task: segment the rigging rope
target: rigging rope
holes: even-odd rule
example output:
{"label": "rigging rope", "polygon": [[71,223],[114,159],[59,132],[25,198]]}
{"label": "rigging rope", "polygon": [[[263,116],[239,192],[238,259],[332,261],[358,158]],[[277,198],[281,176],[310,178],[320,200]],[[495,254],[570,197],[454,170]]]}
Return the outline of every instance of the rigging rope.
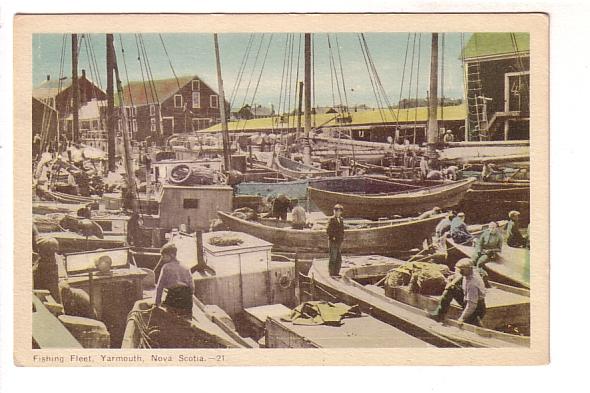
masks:
{"label": "rigging rope", "polygon": [[149,100],[148,92],[144,75],[143,64],[141,60],[141,56],[138,39],[138,35],[136,33],[135,36],[135,40],[137,52],[137,60],[139,64],[140,68],[140,72],[142,80],[144,92],[146,99],[146,103],[150,101]]}
{"label": "rigging rope", "polygon": [[[261,79],[266,63],[266,62],[271,44],[273,39],[273,34],[271,34],[269,39],[268,42],[266,50],[262,63],[260,71],[258,78],[252,98],[250,107],[252,105],[254,101],[260,84]],[[242,129],[243,130],[245,129],[246,123],[244,123],[244,125]]]}
{"label": "rigging rope", "polygon": [[158,35],[162,44],[164,51],[168,60],[169,65],[176,80],[178,89],[180,90],[181,87],[180,84],[179,80],[176,74],[170,57],[167,50],[162,36],[160,32]]}
{"label": "rigging rope", "polygon": [[401,103],[403,91],[404,84],[405,80],[405,76],[407,61],[408,54],[409,44],[411,33],[408,33],[405,52],[403,69],[402,72],[402,78],[400,84],[400,91],[399,95],[397,112],[396,117],[396,129],[399,125],[399,115],[401,107]]}
{"label": "rigging rope", "polygon": [[251,52],[251,48],[254,41],[254,34],[252,33],[249,38],[238,72],[237,76],[231,91],[230,98],[230,108],[234,106],[234,104],[243,76]]}
{"label": "rigging rope", "polygon": [[414,117],[414,128],[413,143],[416,144],[416,136],[417,132],[416,129],[417,125],[418,103],[419,87],[420,67],[421,51],[421,47],[422,33],[419,33],[418,44],[417,64],[416,81],[416,94],[415,98]]}

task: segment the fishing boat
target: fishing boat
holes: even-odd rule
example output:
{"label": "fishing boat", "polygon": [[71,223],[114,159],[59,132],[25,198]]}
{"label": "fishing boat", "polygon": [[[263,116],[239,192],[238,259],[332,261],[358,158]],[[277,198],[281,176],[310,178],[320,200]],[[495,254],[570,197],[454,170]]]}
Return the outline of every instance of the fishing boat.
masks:
{"label": "fishing boat", "polygon": [[[373,227],[357,229],[345,229],[344,240],[342,244],[342,252],[353,254],[372,254],[377,253],[390,254],[408,250],[421,245],[423,241],[432,234],[437,223],[442,219],[444,215],[437,215],[423,219],[404,220],[396,222],[375,223]],[[304,229],[300,230],[289,228],[281,228],[282,224],[274,220],[265,221],[264,223],[245,220],[224,212],[218,211],[218,215],[225,225],[232,231],[243,232],[272,243],[277,251],[296,252],[328,252],[327,236],[324,229]]]}
{"label": "fishing boat", "polygon": [[428,187],[413,186],[408,184],[399,183],[400,191],[389,193],[372,194],[366,193],[337,192],[313,187],[308,187],[308,196],[324,214],[331,216],[334,204],[340,204],[344,206],[343,216],[373,219],[396,216],[410,216],[437,207],[442,209],[452,207],[459,204],[476,179],[470,178],[461,181],[444,183],[440,185]]}
{"label": "fishing boat", "polygon": [[356,270],[347,273],[346,267],[342,268],[342,278],[329,277],[327,260],[315,260],[307,276],[300,276],[300,284],[303,292],[312,296],[334,302],[340,301],[350,305],[358,305],[361,311],[396,327],[437,347],[471,347],[504,348],[520,348],[530,346],[530,338],[467,324],[460,326],[454,319],[447,319],[444,324],[439,324],[428,317],[427,311],[396,299],[391,298],[369,286],[367,287],[356,281],[360,279],[362,274],[374,275],[383,274],[400,263],[372,264],[366,258],[359,263],[365,266],[364,271]]}
{"label": "fishing boat", "polygon": [[[491,279],[505,284],[530,289],[530,250],[525,248],[518,248],[510,247],[504,244],[501,251],[495,259],[488,261],[485,265],[485,269],[488,273]],[[455,260],[466,257],[471,257],[474,253],[475,247],[456,243],[451,239],[447,237],[448,260]]]}
{"label": "fishing boat", "polygon": [[[356,284],[360,284],[366,289],[376,293],[426,311],[433,311],[439,305],[440,295],[429,295],[410,290],[409,285],[382,285],[391,269],[404,265],[407,262],[393,258],[388,258],[384,262],[378,259],[367,262],[360,258],[356,259],[346,258],[346,266],[342,270],[342,275]],[[485,327],[493,330],[504,329],[509,326],[519,327],[522,331],[528,331],[530,324],[530,294],[528,290],[491,281],[491,287],[486,290],[486,314],[482,321]],[[462,309],[454,301],[447,313],[447,318],[455,320],[461,315]]]}
{"label": "fishing boat", "polygon": [[126,241],[121,239],[114,238],[108,239],[102,239],[95,236],[84,236],[75,232],[63,231],[55,231],[51,232],[45,232],[40,234],[39,238],[53,238],[57,240],[59,244],[59,250],[63,253],[70,253],[88,251],[103,249],[113,249],[127,246],[126,245]]}
{"label": "fishing boat", "polygon": [[294,161],[290,159],[283,156],[277,156],[273,162],[273,166],[282,174],[295,179],[318,177],[332,176],[336,175],[334,171],[329,171]]}

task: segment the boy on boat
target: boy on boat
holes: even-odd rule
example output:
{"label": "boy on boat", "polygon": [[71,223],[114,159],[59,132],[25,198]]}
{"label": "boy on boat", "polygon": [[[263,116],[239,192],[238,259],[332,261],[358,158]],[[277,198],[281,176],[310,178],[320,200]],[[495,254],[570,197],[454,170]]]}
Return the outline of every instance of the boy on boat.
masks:
{"label": "boy on boat", "polygon": [[[158,280],[155,303],[158,307],[163,304],[171,311],[183,315],[192,315],[192,308],[193,302],[192,297],[194,290],[194,283],[189,269],[185,267],[176,259],[177,249],[174,244],[168,243],[163,246],[161,250],[161,262],[164,263]],[[167,289],[167,297],[162,304],[162,297],[164,289]]]}
{"label": "boy on boat", "polygon": [[457,262],[455,266],[456,272],[448,282],[443,293],[438,306],[435,311],[429,314],[429,317],[439,322],[443,321],[453,299],[459,303],[464,310],[457,320],[460,326],[465,323],[481,326],[481,321],[485,315],[486,311],[485,297],[486,293],[484,282],[469,258],[463,258]]}
{"label": "boy on boat", "polygon": [[327,232],[329,240],[329,275],[338,278],[342,262],[341,247],[344,237],[344,225],[342,217],[343,205],[337,204],[333,207],[334,215],[329,220],[327,228]]}

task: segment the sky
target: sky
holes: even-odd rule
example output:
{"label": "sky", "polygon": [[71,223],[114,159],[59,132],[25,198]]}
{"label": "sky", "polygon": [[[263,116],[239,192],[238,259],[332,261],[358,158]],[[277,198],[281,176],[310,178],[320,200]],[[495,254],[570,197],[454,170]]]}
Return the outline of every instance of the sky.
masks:
{"label": "sky", "polygon": [[[298,57],[300,62],[298,80],[303,80],[303,34],[269,34],[233,33],[219,35],[221,65],[226,98],[229,102],[235,89],[232,108],[248,104],[270,105],[294,108]],[[122,82],[142,80],[141,66],[145,64],[145,57],[140,53],[141,63],[138,59],[138,41],[142,39],[154,79],[171,78],[175,76],[197,75],[216,91],[217,85],[213,39],[213,34],[194,34],[180,33],[170,34],[114,34],[115,49]],[[375,108],[379,103],[371,83],[370,73],[361,46],[359,33],[318,34],[313,34],[315,83],[315,105],[326,106],[348,102],[349,106],[364,104]],[[426,97],[429,87],[431,33],[365,33],[364,37],[380,81],[389,103],[393,104],[404,98]],[[54,79],[64,76],[71,76],[71,36],[62,34],[35,34],[33,38],[33,88],[43,82],[48,74]],[[444,86],[439,86],[439,97],[443,88],[445,97],[463,98],[463,72],[460,58],[461,42],[466,42],[471,34],[445,33],[442,46],[442,34],[439,38],[439,82],[444,78]],[[87,76],[106,90],[105,34],[86,34],[80,41],[78,74],[85,68]],[[241,82],[237,84],[242,63],[245,65]],[[284,63],[291,64],[291,72],[285,71]],[[96,66],[90,66],[92,57]],[[290,92],[286,99],[284,91]]]}

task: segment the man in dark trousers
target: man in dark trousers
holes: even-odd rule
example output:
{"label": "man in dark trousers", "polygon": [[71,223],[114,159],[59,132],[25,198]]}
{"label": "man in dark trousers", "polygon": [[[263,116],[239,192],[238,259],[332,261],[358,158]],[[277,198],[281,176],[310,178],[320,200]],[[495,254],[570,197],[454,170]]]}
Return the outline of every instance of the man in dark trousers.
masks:
{"label": "man in dark trousers", "polygon": [[340,269],[342,264],[341,247],[344,237],[344,225],[342,217],[343,205],[337,204],[333,207],[334,215],[329,220],[327,231],[329,242],[329,272],[330,276],[339,276]]}
{"label": "man in dark trousers", "polygon": [[455,267],[456,271],[455,275],[450,278],[440,299],[439,304],[435,311],[429,314],[429,317],[439,322],[443,321],[453,299],[459,303],[464,310],[457,320],[460,326],[466,323],[481,326],[481,321],[484,317],[486,313],[486,305],[485,301],[486,291],[485,285],[481,277],[472,262],[469,258],[463,258],[456,263]]}
{"label": "man in dark trousers", "polygon": [[[194,284],[190,270],[184,266],[176,259],[177,253],[177,247],[172,243],[167,243],[161,249],[161,261],[163,264],[158,280],[156,291],[156,297],[155,302],[158,307],[162,304],[166,306],[168,310],[180,315],[189,316],[192,314],[192,297],[194,290]],[[163,289],[167,289],[167,294],[166,299],[162,302]]]}

